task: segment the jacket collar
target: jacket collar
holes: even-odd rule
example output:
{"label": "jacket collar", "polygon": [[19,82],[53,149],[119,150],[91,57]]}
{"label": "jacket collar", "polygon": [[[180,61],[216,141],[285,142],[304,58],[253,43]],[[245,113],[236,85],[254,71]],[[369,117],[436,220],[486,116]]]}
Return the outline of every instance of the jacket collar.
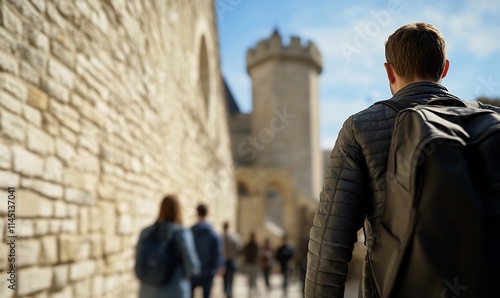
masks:
{"label": "jacket collar", "polygon": [[420,94],[436,94],[451,95],[446,88],[442,85],[434,82],[427,81],[425,82],[418,82],[412,83],[400,89],[393,97],[405,97],[412,96]]}

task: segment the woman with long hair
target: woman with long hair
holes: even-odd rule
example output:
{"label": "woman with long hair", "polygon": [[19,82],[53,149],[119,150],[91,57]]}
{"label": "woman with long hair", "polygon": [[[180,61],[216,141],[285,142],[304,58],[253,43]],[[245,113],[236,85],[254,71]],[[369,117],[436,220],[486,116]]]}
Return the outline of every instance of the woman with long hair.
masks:
{"label": "woman with long hair", "polygon": [[200,263],[194,247],[193,237],[190,230],[182,227],[182,218],[179,200],[175,195],[168,195],[163,198],[160,206],[159,215],[156,221],[153,225],[147,227],[140,232],[137,252],[142,240],[148,235],[157,229],[159,235],[165,235],[165,237],[173,237],[173,243],[175,246],[175,250],[180,259],[172,276],[168,281],[160,285],[150,284],[143,282],[140,283],[139,297],[142,298],[171,298],[189,298],[191,294],[191,289],[190,278],[199,272],[200,268]]}

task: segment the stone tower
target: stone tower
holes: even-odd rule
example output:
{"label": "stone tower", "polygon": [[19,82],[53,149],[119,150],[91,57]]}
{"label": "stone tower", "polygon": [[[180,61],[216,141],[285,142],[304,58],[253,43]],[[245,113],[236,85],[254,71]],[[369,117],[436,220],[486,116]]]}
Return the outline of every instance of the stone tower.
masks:
{"label": "stone tower", "polygon": [[322,67],[322,57],[314,43],[310,42],[304,47],[298,37],[292,37],[289,46],[283,45],[281,37],[276,29],[270,38],[259,42],[255,48],[250,49],[247,53],[247,69],[252,81],[253,109],[252,113],[250,145],[254,148],[253,165],[259,167],[274,167],[291,169],[293,181],[298,191],[313,198],[318,198],[321,186],[322,172],[321,153],[319,141],[318,94],[318,77]]}

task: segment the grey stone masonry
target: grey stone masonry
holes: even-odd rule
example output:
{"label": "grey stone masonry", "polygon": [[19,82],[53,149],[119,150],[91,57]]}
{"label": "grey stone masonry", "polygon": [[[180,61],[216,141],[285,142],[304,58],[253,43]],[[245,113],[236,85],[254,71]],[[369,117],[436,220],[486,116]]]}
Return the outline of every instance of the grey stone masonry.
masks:
{"label": "grey stone masonry", "polygon": [[175,194],[180,198],[185,226],[195,222],[194,209],[198,202],[209,204],[211,220],[219,228],[224,220],[236,221],[236,195],[223,86],[221,78],[214,1],[70,0],[0,0],[0,238],[6,240],[9,215],[7,187],[15,187],[15,261],[4,258],[10,248],[4,240],[0,245],[0,276],[5,277],[10,266],[16,266],[14,289],[7,288],[10,282],[0,278],[0,297],[137,297],[138,282],[133,272],[135,247],[140,230],[156,221],[160,200],[167,194]]}

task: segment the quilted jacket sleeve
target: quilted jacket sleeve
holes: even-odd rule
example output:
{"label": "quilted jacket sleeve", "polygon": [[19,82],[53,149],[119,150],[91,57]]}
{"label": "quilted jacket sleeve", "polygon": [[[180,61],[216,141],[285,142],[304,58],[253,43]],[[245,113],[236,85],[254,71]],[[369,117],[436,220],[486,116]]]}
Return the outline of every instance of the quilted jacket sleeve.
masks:
{"label": "quilted jacket sleeve", "polygon": [[354,244],[357,240],[357,232],[362,226],[366,213],[366,207],[368,183],[368,175],[365,161],[361,148],[355,139],[353,128],[353,121],[350,117],[345,123],[340,132],[333,150],[331,154],[318,209],[315,215],[310,235],[305,290],[305,297],[343,297],[349,262],[351,260]]}

